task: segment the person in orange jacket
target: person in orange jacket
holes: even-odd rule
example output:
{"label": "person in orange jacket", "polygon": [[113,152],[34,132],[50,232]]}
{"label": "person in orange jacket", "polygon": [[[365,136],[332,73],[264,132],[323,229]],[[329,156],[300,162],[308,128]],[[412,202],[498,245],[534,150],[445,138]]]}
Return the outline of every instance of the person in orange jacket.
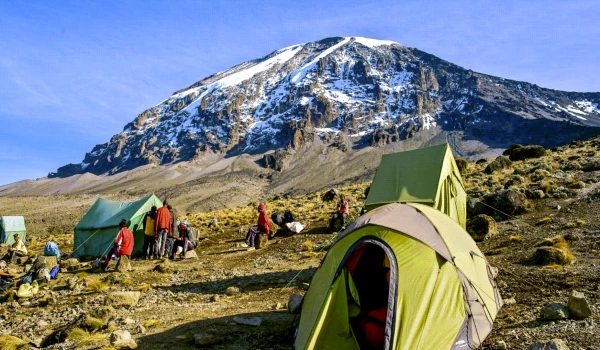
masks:
{"label": "person in orange jacket", "polygon": [[155,248],[154,252],[155,258],[162,258],[165,254],[165,250],[167,238],[170,234],[172,227],[171,219],[171,215],[168,207],[167,200],[165,199],[162,207],[157,210],[155,221],[155,229],[156,235]]}

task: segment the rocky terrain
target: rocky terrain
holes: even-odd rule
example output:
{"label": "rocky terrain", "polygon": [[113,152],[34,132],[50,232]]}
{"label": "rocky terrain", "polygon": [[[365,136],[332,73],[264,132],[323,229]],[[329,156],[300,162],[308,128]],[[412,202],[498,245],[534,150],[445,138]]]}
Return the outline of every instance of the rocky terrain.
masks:
{"label": "rocky terrain", "polygon": [[[61,262],[63,269],[56,280],[41,285],[39,294],[31,298],[16,298],[14,283],[1,284],[5,291],[0,300],[0,348],[7,349],[42,347],[52,349],[110,349],[132,346],[131,340],[141,349],[192,349],[202,347],[220,349],[291,349],[298,316],[288,312],[288,300],[292,294],[303,294],[335,234],[324,229],[334,203],[323,201],[323,191],[297,196],[290,194],[268,198],[267,207],[270,212],[292,209],[298,221],[308,225],[302,233],[290,236],[280,234],[263,249],[247,252],[241,245],[245,231],[255,219],[255,201],[250,200],[238,207],[207,211],[190,210],[185,217],[203,233],[196,258],[169,262],[134,260],[132,272],[106,272],[95,270],[90,263],[66,259],[72,247],[72,229],[94,200],[94,195],[69,195],[34,197],[0,197],[0,212],[4,215],[25,215],[29,229],[27,242],[31,257],[19,265],[8,265],[11,272],[22,275],[51,235],[57,240],[65,257]],[[600,226],[597,213],[600,208],[600,175],[599,138],[546,150],[540,147],[512,147],[498,158],[468,163],[459,159],[469,197],[469,229],[490,262],[498,271],[497,282],[505,302],[483,349],[544,349],[542,345],[552,341],[561,349],[600,349],[600,279],[597,272],[600,262]],[[337,188],[350,199],[353,218],[362,206],[369,181]],[[590,313],[577,311],[576,303],[583,296]],[[113,194],[113,199],[127,199],[128,194]],[[208,224],[216,216],[216,224]]]}

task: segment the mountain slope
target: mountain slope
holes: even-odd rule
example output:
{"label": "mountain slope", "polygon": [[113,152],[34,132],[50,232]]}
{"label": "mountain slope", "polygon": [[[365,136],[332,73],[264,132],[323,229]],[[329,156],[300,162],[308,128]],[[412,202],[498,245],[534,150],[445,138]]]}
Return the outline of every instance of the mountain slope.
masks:
{"label": "mountain slope", "polygon": [[[281,49],[261,58],[243,63],[223,72],[219,72],[175,93],[164,101],[142,113],[108,142],[94,147],[80,164],[68,164],[48,177],[64,177],[79,173],[112,174],[149,164],[159,165],[191,160],[210,163],[222,158],[246,153],[257,154],[272,150],[280,150],[275,158],[265,159],[265,165],[280,168],[277,164],[292,156],[303,144],[313,142],[317,139],[344,152],[351,152],[369,145],[377,147],[409,139],[428,129],[431,136],[445,132],[460,131],[464,140],[477,140],[491,148],[503,148],[515,142],[536,143],[551,146],[595,133],[600,123],[600,93],[575,93],[544,89],[532,84],[504,79],[470,71],[421,51],[392,42],[357,37],[331,38]],[[483,150],[466,150],[464,156],[475,156]]]}

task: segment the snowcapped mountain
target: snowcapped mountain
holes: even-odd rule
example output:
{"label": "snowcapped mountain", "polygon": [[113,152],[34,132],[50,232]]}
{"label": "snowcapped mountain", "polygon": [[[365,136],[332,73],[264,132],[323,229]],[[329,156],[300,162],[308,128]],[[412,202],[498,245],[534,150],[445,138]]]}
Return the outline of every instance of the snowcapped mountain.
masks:
{"label": "snowcapped mountain", "polygon": [[[286,47],[261,58],[243,63],[222,72],[216,73],[174,94],[166,100],[143,112],[107,143],[95,146],[80,164],[68,164],[48,177],[64,177],[79,173],[111,174],[149,164],[165,164],[181,161],[213,159],[246,153],[256,155],[273,149],[281,157],[317,139],[344,152],[369,146],[378,147],[412,138],[426,130],[432,135],[460,130],[464,138],[477,140],[491,147],[506,147],[515,142],[540,144],[550,146],[595,133],[600,123],[600,93],[577,93],[545,89],[529,83],[514,81],[473,72],[416,49],[393,42],[356,37],[333,37],[314,42]],[[265,157],[265,165],[277,168],[277,159]]]}

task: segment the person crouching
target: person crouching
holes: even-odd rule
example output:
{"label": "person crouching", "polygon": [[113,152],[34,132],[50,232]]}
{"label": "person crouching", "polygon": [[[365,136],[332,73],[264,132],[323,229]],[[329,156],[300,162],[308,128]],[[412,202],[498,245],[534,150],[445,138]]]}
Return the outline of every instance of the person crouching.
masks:
{"label": "person crouching", "polygon": [[[122,262],[123,257],[126,257],[127,262],[129,263],[133,249],[134,245],[134,237],[132,232],[128,229],[126,220],[123,218],[119,224],[120,229],[114,243],[113,255],[120,260],[117,263],[117,270]],[[102,265],[102,269],[106,269],[111,259],[111,255],[109,254],[104,261]]]}

